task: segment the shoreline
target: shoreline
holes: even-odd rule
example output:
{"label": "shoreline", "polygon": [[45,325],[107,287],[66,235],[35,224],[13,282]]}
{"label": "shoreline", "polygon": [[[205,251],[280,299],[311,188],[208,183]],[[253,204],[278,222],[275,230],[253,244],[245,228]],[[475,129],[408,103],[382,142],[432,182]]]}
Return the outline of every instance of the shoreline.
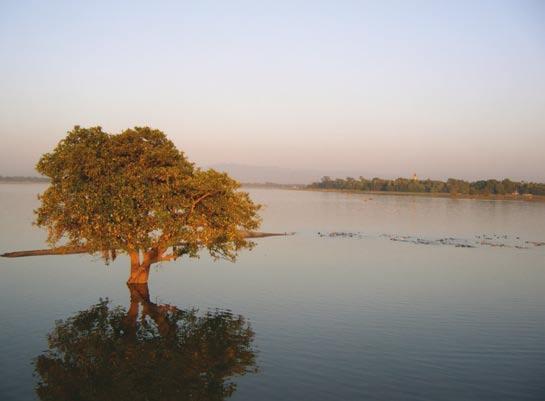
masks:
{"label": "shoreline", "polygon": [[332,189],[308,188],[297,188],[296,190],[305,191],[351,193],[355,194],[374,195],[413,196],[432,198],[459,199],[477,200],[502,201],[545,202],[545,196],[539,195],[526,196],[522,195],[480,195],[462,194],[452,195],[448,193],[434,193],[412,192],[377,191],[362,191],[354,190]]}

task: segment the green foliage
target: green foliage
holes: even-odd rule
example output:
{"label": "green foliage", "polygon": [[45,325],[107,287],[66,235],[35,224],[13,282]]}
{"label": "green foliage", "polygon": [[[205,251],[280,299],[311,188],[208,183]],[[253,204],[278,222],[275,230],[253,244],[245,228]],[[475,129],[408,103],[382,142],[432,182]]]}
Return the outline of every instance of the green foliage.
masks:
{"label": "green foliage", "polygon": [[244,231],[256,229],[260,222],[258,215],[259,205],[254,204],[246,193],[238,191],[239,183],[224,174],[211,170],[201,170],[189,162],[186,158],[162,132],[147,127],[128,129],[117,135],[106,134],[100,127],[84,128],[75,126],[53,151],[42,156],[36,169],[50,180],[50,185],[40,197],[41,205],[37,212],[36,225],[48,228],[48,241],[53,245],[60,241],[66,241],[67,245],[88,247],[90,253],[111,250],[146,253],[154,249],[156,261],[160,261],[164,252],[171,247],[175,247],[171,258],[184,254],[197,257],[199,249],[207,248],[213,256],[234,259],[238,250],[252,244],[244,240]]}
{"label": "green foliage", "polygon": [[201,314],[192,309],[183,310],[171,305],[159,305],[151,302],[147,296],[137,301],[133,298],[129,312],[120,306],[112,308],[107,299],[63,321],[58,321],[54,329],[48,336],[48,350],[35,359],[35,370],[39,380],[36,391],[40,400],[60,401],[95,400],[139,401],[164,400],[223,400],[235,391],[235,384],[229,380],[233,376],[256,371],[253,344],[254,333],[242,316],[234,316],[230,312],[216,310]]}
{"label": "green foliage", "polygon": [[450,178],[446,182],[435,180],[418,180],[402,178],[391,180],[376,178],[369,180],[361,177],[357,180],[350,177],[343,179],[335,179],[326,176],[320,181],[309,185],[310,188],[368,191],[406,192],[425,193],[449,193],[455,195],[459,194],[464,195],[497,195],[520,194],[545,195],[545,184],[541,183],[536,183],[516,182],[506,179],[499,181],[494,179],[471,182]]}

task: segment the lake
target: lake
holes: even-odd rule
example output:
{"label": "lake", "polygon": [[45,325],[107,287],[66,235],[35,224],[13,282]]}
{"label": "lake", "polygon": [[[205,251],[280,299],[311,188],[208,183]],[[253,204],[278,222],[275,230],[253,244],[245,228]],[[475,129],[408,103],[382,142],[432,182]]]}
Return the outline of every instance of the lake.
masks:
{"label": "lake", "polygon": [[[264,205],[262,231],[295,232],[293,236],[258,239],[256,248],[241,253],[237,262],[213,261],[204,254],[200,259],[181,259],[151,269],[148,300],[140,305],[152,311],[193,311],[202,318],[196,321],[191,314],[178,314],[186,323],[184,337],[195,351],[175,363],[195,370],[189,374],[173,368],[161,373],[164,384],[142,389],[142,399],[188,399],[212,391],[210,386],[234,384],[209,399],[221,399],[230,394],[233,400],[497,400],[545,400],[545,245],[545,203],[443,199],[424,197],[249,189],[253,199]],[[59,320],[76,325],[74,318],[108,298],[111,310],[120,305],[124,316],[131,304],[127,285],[129,259],[124,255],[106,266],[98,256],[74,255],[0,259],[0,400],[35,400],[65,393],[79,376],[99,387],[107,378],[91,377],[98,368],[75,372],[66,359],[63,366],[73,382],[66,380],[47,363],[48,337]],[[0,252],[44,247],[45,233],[31,225],[38,192],[46,187],[40,184],[1,184],[0,189]],[[97,344],[116,344],[107,357],[121,365],[128,359],[115,354],[120,349],[135,349],[121,337]],[[219,373],[222,362],[198,359],[201,354],[231,357],[243,345],[233,365]],[[69,340],[71,352],[91,353],[86,347],[73,350],[75,332],[65,333],[55,343],[57,351]],[[247,323],[253,334],[244,344],[232,324]],[[132,391],[119,380],[114,399],[122,399]],[[188,382],[194,387],[174,397],[167,390]],[[45,377],[59,386],[35,392]],[[197,370],[213,363],[215,374]],[[255,369],[242,370],[250,365],[242,356],[253,359]],[[77,346],[90,339],[79,336]],[[130,376],[131,366],[120,366]],[[44,362],[36,367],[39,356]]]}

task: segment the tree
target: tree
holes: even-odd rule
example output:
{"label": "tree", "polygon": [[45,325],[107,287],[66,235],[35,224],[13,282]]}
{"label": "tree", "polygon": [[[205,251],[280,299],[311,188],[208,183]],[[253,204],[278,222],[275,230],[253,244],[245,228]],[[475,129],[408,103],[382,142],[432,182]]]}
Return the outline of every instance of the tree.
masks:
{"label": "tree", "polygon": [[254,245],[245,239],[245,231],[256,229],[261,221],[257,213],[260,207],[252,202],[247,193],[238,190],[240,185],[226,174],[197,168],[174,145],[161,131],[145,127],[128,129],[117,135],[108,134],[99,127],[83,128],[75,126],[53,151],[42,156],[37,165],[37,171],[50,178],[50,185],[40,197],[41,205],[36,212],[36,224],[48,229],[48,241],[52,246],[63,240],[68,246],[83,247],[90,253],[102,252],[106,258],[114,258],[119,251],[130,254],[131,268],[128,283],[147,283],[151,264],[175,259],[180,256],[197,257],[201,249],[206,248],[213,257],[234,260],[239,250]]}
{"label": "tree", "polygon": [[114,308],[108,300],[103,300],[65,320],[57,321],[55,327],[48,336],[48,350],[35,358],[35,371],[39,380],[36,389],[39,399],[44,401],[105,400],[131,401],[174,400],[222,400],[232,395],[236,389],[231,377],[257,371],[253,346],[254,333],[244,317],[235,315],[227,311],[217,310],[200,313],[194,309],[180,309],[174,305],[151,303],[147,285],[129,285],[131,304],[128,310],[120,306]]}

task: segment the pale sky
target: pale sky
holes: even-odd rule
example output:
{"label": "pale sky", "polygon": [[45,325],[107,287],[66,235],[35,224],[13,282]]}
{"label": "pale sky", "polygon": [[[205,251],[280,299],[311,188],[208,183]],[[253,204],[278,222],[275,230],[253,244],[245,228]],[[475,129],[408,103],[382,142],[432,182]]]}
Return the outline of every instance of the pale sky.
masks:
{"label": "pale sky", "polygon": [[326,171],[354,171],[357,175],[386,177],[409,176],[415,171],[420,177],[504,178],[545,181],[545,3],[541,1],[269,1],[79,2],[0,0],[0,175],[35,175],[33,168],[41,154],[52,149],[73,125],[101,126],[110,133],[142,124],[163,130],[191,160],[203,165],[227,163]]}

